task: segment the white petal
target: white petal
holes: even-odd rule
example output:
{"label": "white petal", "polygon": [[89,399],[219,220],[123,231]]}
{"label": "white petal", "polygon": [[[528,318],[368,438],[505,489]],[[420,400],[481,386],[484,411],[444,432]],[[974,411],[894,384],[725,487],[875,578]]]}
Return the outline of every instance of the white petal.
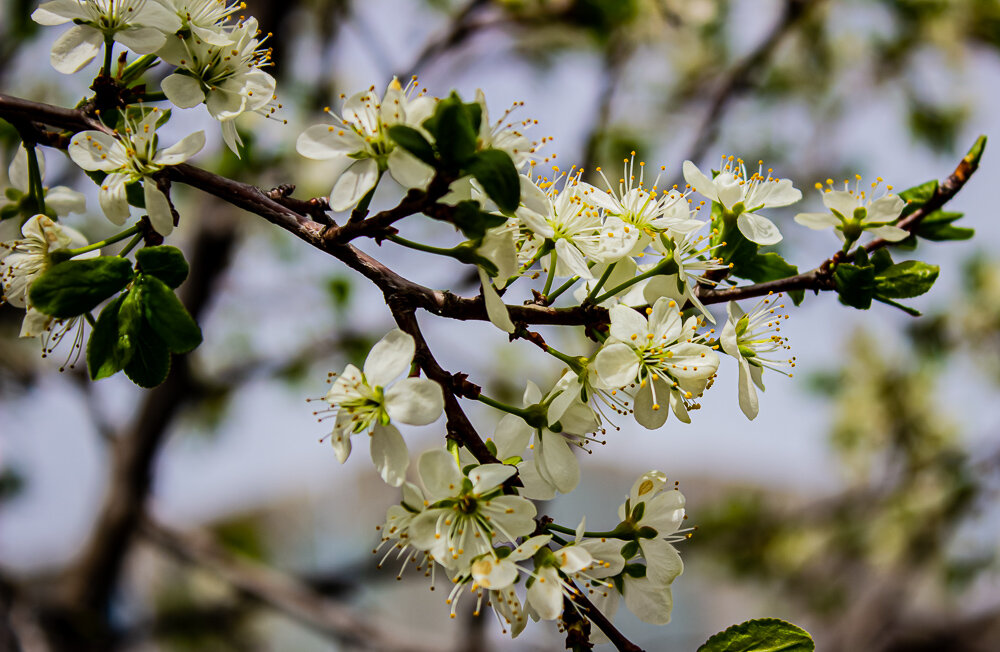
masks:
{"label": "white petal", "polygon": [[88,25],[75,25],[60,36],[52,46],[50,60],[53,67],[58,71],[65,74],[71,74],[78,71],[94,59],[96,55],[100,52],[104,42],[103,34],[98,30]]}
{"label": "white petal", "polygon": [[713,181],[718,191],[718,200],[726,209],[730,209],[740,202],[744,200],[744,188],[731,173],[723,172]]}
{"label": "white petal", "polygon": [[130,216],[130,210],[127,200],[125,186],[128,179],[128,175],[116,173],[106,176],[99,193],[99,200],[106,217],[113,223],[121,227]]}
{"label": "white petal", "polygon": [[596,372],[601,381],[607,386],[613,388],[622,387],[634,381],[638,373],[639,367],[639,360],[637,352],[631,347],[619,341],[610,345],[604,346],[598,353],[594,362]]}
{"label": "white petal", "polygon": [[404,373],[408,371],[415,352],[415,343],[412,336],[397,328],[392,330],[373,346],[364,363],[363,372],[368,384],[373,387],[379,386],[384,387]]}
{"label": "white petal", "polygon": [[511,414],[506,414],[499,422],[494,433],[494,439],[497,449],[497,456],[501,461],[513,456],[523,456],[534,430],[521,417]]}
{"label": "white petal", "polygon": [[540,618],[546,620],[554,620],[562,613],[563,598],[557,570],[550,566],[538,570],[535,581],[527,592],[527,599],[535,610]]}
{"label": "white petal", "polygon": [[205,101],[206,97],[199,81],[190,76],[178,73],[174,73],[163,79],[161,83],[161,89],[171,103],[180,108],[190,108],[198,105]]}
{"label": "white petal", "polygon": [[96,131],[86,131],[75,134],[67,150],[71,159],[81,168],[89,171],[100,170],[108,172],[122,168],[126,161],[123,147],[115,138],[108,134]]}
{"label": "white petal", "polygon": [[575,246],[564,238],[560,238],[555,241],[555,251],[557,255],[557,260],[556,275],[562,277],[575,276],[579,276],[584,279],[592,279],[593,277],[583,253]]}
{"label": "white petal", "polygon": [[526,382],[526,387],[522,397],[523,405],[526,406],[533,405],[540,402],[542,398],[542,393],[535,383],[530,380]]}
{"label": "white petal", "polygon": [[676,532],[683,522],[685,514],[685,508],[686,498],[677,488],[660,493],[647,502],[641,524],[650,526],[657,530],[660,538],[665,538]]}
{"label": "white petal", "polygon": [[[130,27],[115,33],[114,39],[126,47],[139,54],[148,54],[154,52],[162,47],[166,41],[166,35],[158,29],[151,27],[139,27]],[[157,4],[155,2],[151,3],[147,2],[147,4]]]}
{"label": "white petal", "polygon": [[758,414],[759,406],[757,394],[749,370],[749,363],[744,359],[740,357],[739,364],[739,404],[742,410],[749,420],[753,420]]}
{"label": "white petal", "polygon": [[559,434],[543,430],[537,440],[536,456],[535,460],[540,474],[545,478],[561,493],[569,493],[575,489],[579,482],[580,474],[578,462],[566,439]]}
{"label": "white petal", "polygon": [[156,154],[153,162],[160,165],[175,165],[185,162],[200,151],[204,147],[205,141],[205,136],[203,131],[199,131],[187,136],[177,143]]}
{"label": "white petal", "polygon": [[[646,387],[642,388],[635,394],[633,407],[635,419],[640,425],[652,430],[660,428],[666,422],[669,413],[667,400],[670,394],[668,384],[661,380],[651,381],[647,378]],[[657,393],[654,402],[652,388],[655,382]],[[651,378],[658,379],[657,375]]]}
{"label": "white petal", "polygon": [[229,149],[240,159],[239,147],[243,145],[235,124],[235,120],[229,120],[221,122],[221,128],[224,142]]}
{"label": "white petal", "polygon": [[625,542],[617,539],[587,539],[576,545],[587,550],[594,561],[594,565],[587,574],[598,579],[616,575],[624,569],[625,561],[620,552]]}
{"label": "white petal", "polygon": [[435,448],[423,453],[418,460],[418,469],[420,477],[429,497],[432,502],[455,495],[461,487],[463,477],[451,453],[442,448]]}
{"label": "white petal", "polygon": [[[10,185],[24,193],[28,193],[31,191],[27,152],[22,143],[18,147],[13,160],[8,169],[8,176]],[[45,172],[45,161],[44,154],[41,148],[35,148],[40,177],[44,180]]]}
{"label": "white petal", "polygon": [[375,160],[370,158],[357,161],[343,172],[331,192],[330,201],[331,208],[335,211],[343,211],[353,208],[372,187],[378,182],[378,167]]}
{"label": "white petal", "polygon": [[508,465],[495,464],[489,464],[481,465],[469,472],[468,477],[473,483],[473,493],[480,494],[486,493],[499,486],[505,481],[516,473],[516,467]]}
{"label": "white petal", "polygon": [[424,189],[430,182],[434,174],[434,168],[421,161],[404,149],[397,147],[389,155],[387,161],[388,170],[393,179],[404,188],[409,189],[413,188]]}
{"label": "white petal", "polygon": [[501,589],[512,585],[518,577],[518,568],[509,557],[502,560],[495,559],[487,554],[477,560],[471,565],[470,569],[473,580],[481,587],[493,590]]}
{"label": "white petal", "polygon": [[853,218],[854,209],[858,207],[858,201],[855,196],[846,191],[830,191],[822,193],[822,199],[825,206],[831,210],[840,214],[843,218],[848,219]]}
{"label": "white petal", "polygon": [[897,242],[907,238],[910,234],[908,231],[895,226],[888,225],[867,230],[877,237],[882,238],[891,242]]}
{"label": "white petal", "polygon": [[85,6],[77,0],[52,0],[41,4],[31,15],[32,19],[40,25],[51,26],[64,24],[74,19],[83,19],[88,18]]}
{"label": "white petal", "polygon": [[660,585],[668,585],[683,572],[683,563],[675,548],[660,537],[651,539],[640,539],[639,543],[643,556],[647,561],[647,577],[652,583]]}
{"label": "white petal", "polygon": [[546,534],[534,536],[526,540],[510,553],[507,558],[513,561],[521,561],[531,557],[551,540],[551,535]]}
{"label": "white petal", "polygon": [[391,419],[395,421],[412,425],[426,425],[432,423],[440,416],[444,406],[444,400],[442,390],[439,384],[429,379],[413,377],[404,379],[390,387],[385,393],[385,408]]}
{"label": "white petal", "polygon": [[795,216],[795,222],[814,230],[820,230],[841,225],[842,221],[830,212],[815,213],[800,213]]}
{"label": "white petal", "polygon": [[685,181],[689,184],[698,192],[712,201],[718,201],[719,199],[717,190],[714,182],[707,176],[691,161],[685,161],[682,167]]}
{"label": "white petal", "polygon": [[556,494],[555,489],[544,479],[539,475],[535,461],[527,461],[518,466],[519,477],[523,484],[523,488],[519,490],[519,495],[526,498],[537,501],[550,500],[554,498]]}
{"label": "white petal", "polygon": [[511,333],[515,332],[515,326],[503,301],[497,292],[485,271],[481,268],[477,268],[480,277],[486,311],[489,319],[491,323],[504,332]]}
{"label": "white petal", "polygon": [[352,447],[349,430],[339,429],[335,429],[331,434],[330,438],[333,449],[338,460],[341,464],[345,463],[351,453]]}
{"label": "white petal", "polygon": [[634,309],[619,305],[612,308],[609,312],[609,317],[611,322],[609,332],[612,337],[623,342],[633,341],[631,336],[635,335],[640,339],[648,333],[648,323],[646,317]]}
{"label": "white petal", "polygon": [[370,447],[371,457],[376,469],[387,484],[394,487],[399,486],[404,482],[409,462],[408,450],[404,440],[399,431],[391,425],[386,426],[376,425],[371,436]]}
{"label": "white petal", "polygon": [[776,226],[768,219],[755,213],[741,213],[737,219],[737,224],[740,231],[747,239],[760,245],[764,246],[776,244],[782,240],[782,236]]}
{"label": "white petal", "polygon": [[888,195],[872,201],[868,208],[867,215],[863,223],[870,222],[890,222],[897,219],[905,206],[905,202],[897,195]]}
{"label": "white petal", "polygon": [[143,180],[144,195],[146,206],[146,210],[153,228],[159,234],[165,236],[170,234],[174,228],[173,219],[168,199],[164,193],[159,189],[155,181],[149,177]]}
{"label": "white petal", "polygon": [[754,205],[762,204],[768,207],[783,207],[794,203],[800,200],[802,196],[801,191],[793,187],[792,181],[788,179],[782,179],[776,182],[772,181],[758,185],[752,199],[747,199]]}
{"label": "white petal", "polygon": [[70,213],[77,213],[81,214],[86,212],[86,196],[65,186],[56,186],[47,190],[45,200],[46,206],[53,209],[58,216],[66,215]]}
{"label": "white petal", "polygon": [[673,605],[671,588],[667,586],[659,586],[653,583],[647,578],[632,578],[626,575],[624,586],[624,597],[626,605],[638,618],[644,622],[657,625],[669,624]]}
{"label": "white petal", "polygon": [[520,175],[521,203],[524,207],[538,214],[543,215],[547,213],[550,209],[550,203],[548,198],[544,191],[526,175]]}
{"label": "white petal", "polygon": [[564,547],[555,553],[556,558],[560,563],[560,570],[565,574],[570,575],[585,569],[592,565],[593,559],[589,551],[585,547],[574,545],[570,545]]}
{"label": "white petal", "polygon": [[304,157],[315,160],[326,160],[356,153],[364,150],[364,140],[352,128],[345,126],[336,126],[325,124],[317,124],[307,129],[299,135],[296,144],[296,151]]}

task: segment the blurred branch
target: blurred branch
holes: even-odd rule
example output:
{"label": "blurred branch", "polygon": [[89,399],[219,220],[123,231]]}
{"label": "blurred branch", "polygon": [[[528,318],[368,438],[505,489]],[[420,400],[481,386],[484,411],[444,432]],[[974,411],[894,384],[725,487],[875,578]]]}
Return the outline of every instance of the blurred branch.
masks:
{"label": "blurred branch", "polygon": [[474,22],[474,18],[484,9],[490,6],[489,0],[472,0],[452,16],[446,29],[439,35],[427,42],[412,63],[397,76],[404,79],[415,75],[449,50],[459,46],[488,24]]}
{"label": "blurred branch", "polygon": [[605,136],[610,120],[613,101],[621,81],[624,76],[625,69],[634,51],[634,46],[629,39],[615,35],[608,39],[604,53],[599,95],[600,99],[595,119],[588,136],[584,152],[582,170],[593,170],[598,163],[597,158],[602,140]]}
{"label": "blurred branch", "polygon": [[784,39],[792,33],[809,11],[821,4],[825,0],[784,0],[781,16],[766,38],[751,52],[742,59],[725,75],[721,84],[709,103],[703,120],[692,145],[683,160],[698,161],[703,157],[710,146],[717,138],[723,114],[733,100],[753,87],[774,52]]}
{"label": "blurred branch", "polygon": [[411,641],[398,639],[387,634],[379,625],[360,616],[350,609],[314,591],[297,579],[257,563],[234,556],[224,549],[205,533],[179,533],[147,519],[139,526],[143,537],[171,556],[206,569],[221,577],[245,595],[277,609],[298,622],[347,644],[370,650],[391,650],[397,652],[430,652],[441,648],[419,645]]}
{"label": "blurred branch", "polygon": [[19,652],[22,648],[20,642],[11,622],[10,614],[13,608],[15,596],[15,586],[5,577],[0,575],[0,649],[4,652]]}

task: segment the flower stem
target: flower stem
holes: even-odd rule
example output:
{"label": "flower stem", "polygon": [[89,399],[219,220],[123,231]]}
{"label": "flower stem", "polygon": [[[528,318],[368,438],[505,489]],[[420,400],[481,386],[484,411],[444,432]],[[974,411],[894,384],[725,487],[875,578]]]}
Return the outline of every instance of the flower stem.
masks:
{"label": "flower stem", "polygon": [[521,408],[517,408],[488,397],[480,393],[477,399],[481,402],[497,409],[523,418],[528,415],[528,410]]}
{"label": "flower stem", "polygon": [[145,93],[139,98],[139,101],[146,102],[152,102],[163,101],[167,99],[166,95],[161,91],[154,91]]}
{"label": "flower stem", "polygon": [[113,60],[113,48],[114,40],[112,36],[106,34],[104,39],[105,51],[105,55],[101,75],[109,78],[111,75]]}
{"label": "flower stem", "polygon": [[552,302],[573,285],[580,280],[580,276],[574,276],[569,279],[559,287],[546,297],[550,304]]}
{"label": "flower stem", "polygon": [[126,85],[138,78],[146,71],[158,63],[158,57],[154,54],[148,54],[140,57],[135,61],[126,67],[121,74],[120,81]]}
{"label": "flower stem", "polygon": [[31,145],[25,144],[25,148],[27,156],[29,176],[29,190],[35,202],[37,213],[45,214],[46,210],[44,199],[44,190],[35,146],[33,142]]}
{"label": "flower stem", "polygon": [[549,269],[545,284],[542,293],[543,296],[548,297],[554,280],[557,257],[555,250],[553,250],[550,255],[550,260]]}
{"label": "flower stem", "polygon": [[387,236],[387,239],[400,245],[416,250],[428,253],[450,257],[455,257],[455,251],[450,248],[441,248],[412,241],[394,234]]}
{"label": "flower stem", "polygon": [[131,241],[129,241],[119,254],[120,257],[125,257],[141,242],[144,237],[143,233],[137,233]]}
{"label": "flower stem", "polygon": [[557,350],[547,344],[544,351],[568,365],[574,372],[579,373],[583,370],[586,363],[584,358],[569,355]]}
{"label": "flower stem", "polygon": [[597,296],[601,289],[607,281],[617,264],[617,261],[608,266],[607,268],[598,280],[596,284],[587,297],[587,301],[593,302],[596,296]]}
{"label": "flower stem", "polygon": [[100,249],[106,246],[121,241],[140,232],[140,224],[136,225],[122,232],[112,236],[106,239],[80,248],[65,250],[62,254],[68,258],[77,256],[81,254]]}
{"label": "flower stem", "polygon": [[[622,536],[627,534],[617,529],[610,531],[584,531],[583,536],[591,538],[605,538],[628,539],[635,538],[632,536]],[[549,530],[574,535],[576,534],[576,530],[563,526],[558,525],[554,523],[548,523],[544,526]]]}
{"label": "flower stem", "polygon": [[631,286],[642,281],[663,273],[667,266],[673,262],[672,257],[666,258],[649,270],[626,281],[598,296],[593,299],[594,303],[599,304]]}

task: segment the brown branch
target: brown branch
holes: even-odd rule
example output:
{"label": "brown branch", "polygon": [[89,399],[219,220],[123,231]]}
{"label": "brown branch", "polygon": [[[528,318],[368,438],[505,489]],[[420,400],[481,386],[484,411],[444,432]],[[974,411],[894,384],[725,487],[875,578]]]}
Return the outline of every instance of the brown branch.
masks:
{"label": "brown branch", "polygon": [[296,578],[252,561],[234,556],[219,545],[206,533],[179,533],[145,518],[140,526],[140,532],[144,538],[172,556],[210,571],[224,579],[243,594],[270,606],[312,629],[335,638],[346,644],[364,649],[406,652],[430,652],[439,648],[419,645],[410,640],[399,639],[388,634],[376,623],[368,620],[347,607],[316,592]]}
{"label": "brown branch", "polygon": [[722,115],[736,97],[750,89],[759,76],[763,66],[783,40],[792,32],[812,8],[819,5],[824,0],[785,0],[780,18],[766,38],[752,51],[731,69],[713,97],[705,113],[705,117],[697,133],[695,140],[684,159],[696,161],[704,156],[708,148],[717,137]]}
{"label": "brown branch", "polygon": [[618,630],[614,625],[587,597],[584,591],[580,590],[570,579],[570,584],[576,591],[572,597],[572,601],[588,619],[602,631],[620,652],[643,652],[642,648],[633,643]]}

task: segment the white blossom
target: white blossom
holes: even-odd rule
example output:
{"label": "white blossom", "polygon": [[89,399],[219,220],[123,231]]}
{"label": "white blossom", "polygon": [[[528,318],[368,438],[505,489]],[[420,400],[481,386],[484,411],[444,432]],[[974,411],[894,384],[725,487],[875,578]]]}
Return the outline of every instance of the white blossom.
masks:
{"label": "white blossom", "polygon": [[[836,236],[843,242],[850,244],[857,240],[865,230],[890,242],[901,241],[910,235],[908,231],[893,225],[899,218],[906,202],[897,195],[891,194],[892,186],[888,186],[886,192],[878,198],[870,197],[868,193],[860,188],[861,176],[857,174],[855,186],[851,188],[848,180],[844,180],[844,190],[834,190],[832,180],[828,180],[828,187],[824,189],[822,184],[817,183],[816,187],[821,193],[822,199],[829,212],[821,213],[801,213],[795,216],[795,222],[815,230],[833,228]],[[870,187],[873,196],[883,178],[879,177]]]}
{"label": "white blossom", "polygon": [[[49,188],[43,187],[46,210],[51,212],[58,216],[64,216],[70,213],[86,213],[86,196],[65,186],[56,186]],[[8,170],[8,177],[12,189],[16,190],[20,195],[19,199],[31,193],[29,168],[27,152],[22,143],[18,148]],[[44,180],[46,167],[44,153],[40,148],[36,148],[36,158],[38,165],[40,178]]]}
{"label": "white blossom", "polygon": [[603,384],[609,387],[634,388],[634,413],[637,421],[646,428],[654,429],[663,425],[667,417],[667,404],[681,421],[689,422],[689,402],[703,393],[719,365],[718,355],[707,346],[696,341],[697,319],[693,317],[683,322],[675,300],[662,297],[647,309],[648,319],[634,309],[620,305],[610,309],[610,336],[595,358],[596,371]]}
{"label": "white blossom", "polygon": [[193,36],[211,45],[224,46],[233,42],[232,26],[228,21],[231,16],[238,11],[246,9],[246,4],[242,2],[235,2],[227,4],[226,0],[158,0],[163,4],[174,11],[181,22],[180,31],[190,31]]}
{"label": "white blossom", "polygon": [[409,370],[415,351],[415,343],[411,335],[395,328],[379,341],[370,351],[361,370],[351,364],[336,378],[324,400],[330,404],[329,409],[317,413],[330,413],[327,418],[335,418],[330,438],[339,462],[344,463],[352,451],[351,436],[357,434],[369,434],[372,460],[384,481],[393,486],[402,485],[409,463],[408,449],[401,435],[391,422],[424,426],[436,420],[443,410],[443,395],[440,385],[426,378],[409,377],[393,382]]}
{"label": "white blossom", "polygon": [[777,227],[767,218],[757,213],[760,209],[786,206],[801,200],[801,191],[793,187],[791,180],[772,177],[772,170],[768,169],[765,177],[762,161],[757,172],[749,175],[743,161],[730,156],[725,160],[721,172],[713,179],[707,176],[691,161],[684,161],[683,171],[686,181],[697,191],[712,201],[720,203],[727,214],[735,216],[738,230],[749,240],[760,245],[772,245],[781,241],[782,237]]}
{"label": "white blossom", "polygon": [[755,386],[763,391],[762,372],[765,367],[785,373],[783,366],[795,367],[794,357],[784,360],[773,359],[765,356],[788,349],[787,338],[779,335],[781,319],[788,319],[788,315],[776,314],[784,305],[772,305],[781,295],[768,294],[747,315],[736,302],[730,302],[727,307],[728,320],[720,336],[720,344],[724,352],[736,358],[739,364],[739,404],[745,415],[751,420],[756,417],[759,407]]}
{"label": "white blossom", "polygon": [[32,19],[39,24],[50,26],[74,23],[72,27],[61,35],[52,46],[50,60],[56,70],[65,74],[75,73],[94,59],[109,38],[140,54],[153,53],[164,45],[168,34],[175,32],[182,25],[176,16],[156,0],[52,0],[42,3],[32,14]]}
{"label": "white blossom", "polygon": [[416,128],[433,113],[434,101],[420,93],[415,95],[415,79],[403,88],[397,79],[393,78],[382,97],[378,97],[373,86],[346,99],[340,116],[327,109],[334,122],[330,124],[316,124],[299,135],[296,146],[298,153],[310,159],[325,160],[353,161],[335,181],[329,199],[331,208],[336,211],[343,211],[353,207],[375,186],[382,172],[387,171],[403,188],[423,188],[433,177],[433,169],[396,144],[389,136],[388,127],[398,124],[407,125]]}
{"label": "white blossom", "polygon": [[142,180],[146,211],[153,229],[162,235],[168,235],[174,228],[173,217],[168,198],[159,188],[152,176],[167,166],[181,164],[196,154],[204,147],[205,137],[202,131],[191,134],[169,148],[162,150],[158,149],[157,124],[163,114],[157,107],[146,113],[138,122],[126,120],[123,134],[116,131],[113,135],[99,131],[85,131],[75,134],[68,148],[70,158],[84,170],[93,171],[99,170],[109,173],[101,183],[99,200],[106,217],[116,225],[123,225],[130,215],[125,186]]}

